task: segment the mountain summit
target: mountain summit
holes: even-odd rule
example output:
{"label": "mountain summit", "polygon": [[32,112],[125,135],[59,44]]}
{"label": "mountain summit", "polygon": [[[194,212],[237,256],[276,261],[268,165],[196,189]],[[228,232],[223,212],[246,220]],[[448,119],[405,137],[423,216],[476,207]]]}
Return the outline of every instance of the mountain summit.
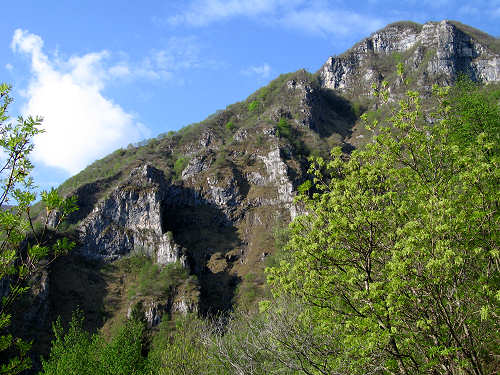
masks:
{"label": "mountain summit", "polygon": [[399,22],[389,25],[358,43],[351,49],[339,56],[329,58],[319,72],[323,86],[347,94],[369,94],[372,84],[379,84],[382,80],[393,77],[394,72],[394,62],[403,62],[409,69],[410,74],[415,78],[420,86],[433,84],[448,85],[453,83],[461,73],[470,76],[473,80],[485,83],[498,82],[500,78],[500,43],[497,39],[470,27],[457,22],[444,20],[440,22],[429,22],[422,25],[410,22]]}
{"label": "mountain summit", "polygon": [[[378,87],[385,79],[394,95],[404,87],[395,72],[397,63],[404,63],[410,85],[425,91],[433,84],[451,85],[461,73],[483,83],[494,84],[500,81],[500,40],[452,20],[422,24],[398,22],[372,34],[341,55],[330,57],[316,74],[302,70],[280,76],[241,102],[230,105],[201,122],[147,141],[141,145],[119,150],[94,163],[59,187],[63,194],[77,196],[80,209],[70,219],[70,228],[79,242],[79,248],[70,256],[56,262],[35,293],[24,323],[28,330],[40,329],[45,336],[50,326],[50,317],[61,315],[67,320],[77,305],[81,307],[94,327],[107,326],[134,310],[140,309],[151,327],[156,325],[166,313],[195,311],[210,313],[230,309],[234,304],[251,305],[265,292],[264,267],[272,261],[284,228],[301,210],[294,203],[295,190],[307,179],[308,155],[326,155],[332,146],[341,146],[347,152],[370,139],[360,120],[361,113],[375,109],[377,104],[371,96],[372,86]],[[177,279],[169,290],[169,295],[158,295],[134,286],[140,278],[126,261],[130,255],[143,256],[164,267],[172,262],[181,265],[189,277]]]}

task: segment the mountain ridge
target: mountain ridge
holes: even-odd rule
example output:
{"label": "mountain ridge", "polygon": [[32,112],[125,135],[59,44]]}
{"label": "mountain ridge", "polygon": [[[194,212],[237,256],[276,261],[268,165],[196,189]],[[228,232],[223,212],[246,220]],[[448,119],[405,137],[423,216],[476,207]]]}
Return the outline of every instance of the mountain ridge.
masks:
{"label": "mountain ridge", "polygon": [[[340,56],[332,57],[314,74],[301,70],[280,76],[242,101],[231,105],[200,122],[150,140],[143,146],[120,149],[91,165],[62,184],[58,189],[65,195],[77,195],[80,209],[70,217],[68,231],[79,240],[78,249],[67,259],[55,263],[31,306],[43,306],[44,313],[29,312],[37,319],[43,335],[50,329],[50,316],[62,315],[68,321],[70,312],[78,306],[91,313],[90,326],[107,330],[127,312],[139,305],[151,328],[173,313],[198,312],[206,315],[229,310],[236,304],[254,309],[256,301],[267,293],[263,269],[275,260],[279,239],[288,222],[302,211],[293,201],[298,187],[307,179],[308,155],[327,155],[332,146],[340,146],[347,152],[369,141],[369,136],[360,119],[361,113],[379,110],[377,101],[371,97],[372,85],[378,88],[385,79],[392,94],[397,95],[406,88],[395,73],[395,65],[400,62],[406,65],[410,86],[427,92],[432,83],[452,84],[461,72],[485,83],[497,84],[500,80],[500,56],[497,49],[498,39],[446,20],[422,25],[404,22],[389,25],[361,41]],[[179,262],[192,277],[181,282],[166,295],[130,295],[130,288],[137,280],[124,264],[132,256],[147,256],[161,265]],[[88,289],[80,287],[81,280],[94,279]],[[97,302],[88,296],[97,288],[101,299]],[[63,272],[69,261],[75,275]],[[58,280],[58,273],[71,282],[65,283]],[[57,305],[58,298],[67,302],[63,308]],[[101,305],[89,307],[90,301]]]}

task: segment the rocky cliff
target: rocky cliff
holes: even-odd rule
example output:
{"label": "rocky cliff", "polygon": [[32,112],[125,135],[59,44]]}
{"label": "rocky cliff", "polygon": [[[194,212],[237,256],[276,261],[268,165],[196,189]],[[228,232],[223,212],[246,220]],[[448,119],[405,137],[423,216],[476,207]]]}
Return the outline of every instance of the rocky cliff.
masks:
{"label": "rocky cliff", "polygon": [[437,83],[443,85],[452,84],[462,72],[475,80],[485,83],[498,82],[500,78],[500,57],[497,41],[493,38],[477,31],[471,33],[471,28],[456,22],[444,20],[440,22],[430,22],[423,25],[406,22],[392,24],[368,37],[340,56],[330,57],[319,71],[323,86],[353,95],[369,95],[373,83],[379,85],[382,80],[394,78],[394,62],[403,62],[420,87]]}
{"label": "rocky cliff", "polygon": [[[346,152],[359,145],[365,135],[359,121],[360,113],[371,109],[370,95],[372,84],[379,85],[382,80],[389,80],[391,90],[397,91],[401,83],[394,72],[396,63],[403,62],[413,85],[426,90],[432,83],[451,84],[462,72],[483,83],[494,83],[500,81],[500,63],[498,40],[464,25],[448,21],[419,24],[405,22],[390,25],[366,38],[342,55],[331,57],[316,74],[301,71],[282,75],[241,102],[231,105],[200,123],[151,139],[144,146],[122,149],[93,164],[67,181],[59,188],[62,193],[77,195],[81,209],[69,219],[79,245],[72,257],[56,262],[37,296],[37,307],[44,317],[62,314],[67,320],[70,310],[80,305],[96,328],[115,318],[130,315],[134,306],[140,306],[150,326],[157,325],[165,313],[197,311],[203,314],[230,309],[235,303],[251,306],[265,293],[264,268],[276,251],[275,237],[302,209],[293,203],[296,189],[307,177],[308,155],[326,155],[332,146],[341,146]],[[166,295],[130,294],[136,282],[135,268],[125,261],[135,255],[147,256],[162,267],[179,263],[191,279],[172,285]],[[42,298],[50,307],[50,314],[40,308]]]}

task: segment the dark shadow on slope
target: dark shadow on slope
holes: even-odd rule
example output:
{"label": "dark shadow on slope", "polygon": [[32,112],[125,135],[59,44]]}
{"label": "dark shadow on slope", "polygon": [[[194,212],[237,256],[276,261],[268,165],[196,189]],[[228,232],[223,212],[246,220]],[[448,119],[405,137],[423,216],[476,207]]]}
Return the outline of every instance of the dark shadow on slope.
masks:
{"label": "dark shadow on slope", "polygon": [[175,187],[181,190],[177,200],[170,199],[166,201],[162,211],[162,225],[165,232],[170,231],[173,235],[174,241],[185,249],[191,271],[197,276],[200,284],[200,311],[203,315],[214,314],[231,309],[236,286],[239,280],[230,271],[234,257],[227,254],[242,243],[232,222],[222,210],[215,205],[203,199],[193,189],[182,187]]}
{"label": "dark shadow on slope", "polygon": [[47,271],[34,277],[31,290],[22,297],[17,305],[12,324],[13,331],[19,336],[34,342],[30,354],[34,367],[27,374],[36,373],[41,369],[40,356],[48,357],[53,337],[52,324],[60,317],[63,327],[67,327],[71,319],[73,312],[79,309],[85,314],[84,328],[91,332],[96,332],[104,322],[103,307],[107,291],[105,278],[101,272],[103,263],[90,261],[74,253],[59,258],[52,263]]}
{"label": "dark shadow on slope", "polygon": [[328,137],[335,133],[339,134],[345,139],[351,136],[354,125],[358,119],[354,112],[352,103],[332,90],[324,88],[319,88],[318,99],[313,102],[313,129],[322,137]]}

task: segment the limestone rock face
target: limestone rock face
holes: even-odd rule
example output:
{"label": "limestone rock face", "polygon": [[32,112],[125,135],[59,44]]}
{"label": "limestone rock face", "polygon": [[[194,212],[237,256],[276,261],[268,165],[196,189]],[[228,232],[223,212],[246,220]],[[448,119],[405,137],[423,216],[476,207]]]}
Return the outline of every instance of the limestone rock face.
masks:
{"label": "limestone rock face", "polygon": [[195,156],[191,159],[186,167],[182,172],[182,179],[185,180],[196,177],[196,176],[209,168],[211,164],[210,159],[210,153],[204,153]]}
{"label": "limestone rock face", "polygon": [[184,314],[190,313],[199,311],[198,310],[198,305],[194,301],[183,298],[180,298],[172,304],[172,311]]}
{"label": "limestone rock face", "polygon": [[160,264],[165,264],[181,260],[183,255],[182,250],[162,228],[163,204],[167,196],[172,190],[167,183],[162,172],[149,165],[145,165],[132,171],[128,180],[113,191],[110,196],[99,203],[90,214],[80,223],[80,239],[82,246],[79,251],[87,257],[108,260],[114,260],[133,251],[144,253],[152,257]]}
{"label": "limestone rock face", "polygon": [[151,298],[144,298],[137,301],[133,301],[130,305],[127,311],[127,318],[130,319],[132,318],[134,314],[140,314],[145,321],[148,328],[156,327],[161,321],[163,314],[168,313],[168,306],[166,302]]}
{"label": "limestone rock face", "polygon": [[[299,124],[314,129],[315,125],[314,118],[314,107],[318,100],[315,89],[311,85],[306,82],[294,80],[287,81],[287,86],[290,91],[294,92],[299,94],[301,111],[302,116]],[[282,117],[286,118],[291,116],[289,113],[279,109],[280,118]]]}
{"label": "limestone rock face", "polygon": [[226,211],[231,211],[231,208],[236,206],[242,201],[242,197],[239,193],[239,188],[238,183],[233,176],[221,179],[216,176],[207,176],[207,181],[209,193],[208,201],[221,208]]}
{"label": "limestone rock face", "polygon": [[281,158],[279,147],[271,150],[266,156],[260,156],[260,159],[264,162],[268,177],[266,182],[275,185],[278,191],[278,203],[281,203],[289,210],[291,219],[295,218],[297,214],[296,208],[293,202],[294,196],[294,189],[291,180],[288,175],[288,168]]}
{"label": "limestone rock face", "polygon": [[[500,56],[463,31],[452,22],[444,20],[438,23],[432,22],[424,24],[421,28],[414,25],[397,24],[391,25],[363,40],[341,56],[329,58],[319,72],[323,86],[332,89],[347,93],[355,89],[360,93],[369,93],[372,83],[379,84],[393,70],[396,60],[389,64],[386,63],[397,54],[405,64],[413,70],[419,72],[418,82],[424,86],[432,83],[449,84],[453,83],[460,73],[468,74],[472,79],[486,83],[500,81]],[[384,70],[384,61],[388,66],[389,70]]]}

